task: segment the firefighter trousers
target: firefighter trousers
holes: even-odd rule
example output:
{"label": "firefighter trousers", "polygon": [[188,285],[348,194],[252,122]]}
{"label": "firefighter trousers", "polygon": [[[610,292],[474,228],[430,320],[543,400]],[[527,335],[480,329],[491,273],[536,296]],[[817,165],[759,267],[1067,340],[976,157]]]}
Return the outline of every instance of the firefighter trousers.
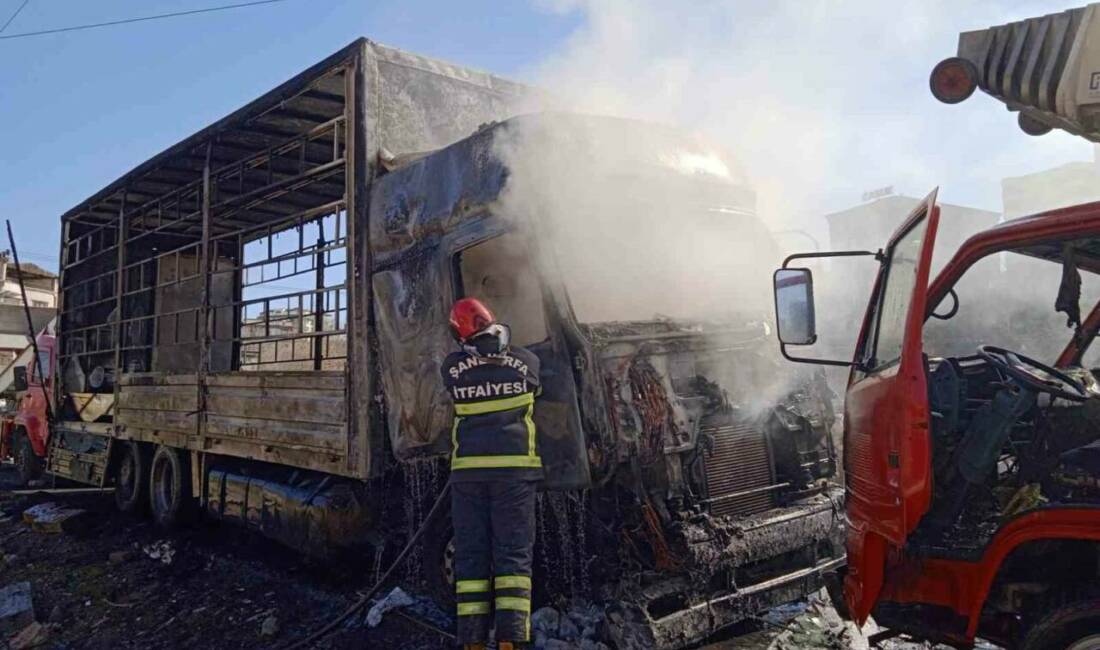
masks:
{"label": "firefighter trousers", "polygon": [[536,481],[510,480],[456,482],[452,484],[452,516],[454,529],[458,643],[463,644],[485,643],[488,639],[491,619],[495,619],[495,636],[497,641],[530,642],[530,630],[533,548],[536,532],[535,511]]}

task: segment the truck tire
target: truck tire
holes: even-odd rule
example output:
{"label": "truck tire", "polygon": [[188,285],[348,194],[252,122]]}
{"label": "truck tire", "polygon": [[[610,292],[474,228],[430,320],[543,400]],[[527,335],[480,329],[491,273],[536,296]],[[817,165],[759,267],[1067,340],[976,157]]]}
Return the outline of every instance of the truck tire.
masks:
{"label": "truck tire", "polygon": [[423,562],[425,582],[431,597],[444,609],[453,609],[455,601],[455,583],[454,562],[455,558],[454,531],[448,505],[444,512],[440,512],[430,530],[424,536]]}
{"label": "truck tire", "polygon": [[1071,600],[1062,600],[1058,606],[1052,608],[1029,629],[1020,650],[1100,650],[1100,591],[1091,590],[1085,594],[1080,594]]}
{"label": "truck tire", "polygon": [[150,461],[148,448],[140,443],[131,441],[119,442],[121,449],[115,465],[114,475],[115,491],[114,495],[116,507],[121,512],[139,514],[146,512],[149,502],[147,497],[148,491]]}
{"label": "truck tire", "polygon": [[149,482],[149,502],[155,523],[163,528],[171,528],[183,523],[190,513],[192,504],[191,481],[189,463],[184,453],[179,450],[161,445],[157,448],[152,459]]}
{"label": "truck tire", "polygon": [[42,459],[35,454],[32,444],[26,431],[21,428],[15,431],[14,460],[18,475],[19,485],[24,486],[41,477],[44,468]]}

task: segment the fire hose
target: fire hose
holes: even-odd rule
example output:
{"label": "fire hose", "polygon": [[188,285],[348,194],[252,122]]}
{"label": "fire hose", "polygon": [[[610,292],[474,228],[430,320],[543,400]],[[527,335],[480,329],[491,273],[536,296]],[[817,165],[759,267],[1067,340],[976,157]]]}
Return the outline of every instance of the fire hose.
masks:
{"label": "fire hose", "polygon": [[329,634],[341,625],[349,618],[366,606],[377,592],[383,587],[396,569],[400,567],[408,555],[433,522],[440,508],[450,493],[450,483],[448,483],[438,497],[426,516],[422,525],[409,540],[397,557],[385,572],[371,588],[362,594],[360,598],[337,617],[304,639],[298,641],[283,647],[282,650],[296,650],[312,646],[318,641]]}

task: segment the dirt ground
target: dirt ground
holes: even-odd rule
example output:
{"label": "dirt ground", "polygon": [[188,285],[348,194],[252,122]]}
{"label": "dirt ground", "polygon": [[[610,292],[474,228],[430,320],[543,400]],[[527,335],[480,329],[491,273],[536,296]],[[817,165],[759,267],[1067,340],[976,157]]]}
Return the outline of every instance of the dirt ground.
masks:
{"label": "dirt ground", "polygon": [[[234,528],[200,523],[166,534],[146,520],[116,512],[111,494],[58,495],[38,493],[17,496],[1,485],[10,468],[0,467],[0,588],[20,582],[30,583],[35,619],[42,627],[39,648],[282,648],[304,638],[343,612],[373,580],[377,570],[373,556],[318,564],[261,537]],[[840,631],[821,598],[779,609],[703,645],[705,649],[747,648],[781,650],[796,648],[867,648],[859,633]],[[390,612],[375,629],[359,614],[313,648],[390,648],[415,649],[453,648],[449,639],[412,618]],[[23,521],[23,513],[32,506],[50,502],[87,511],[64,532],[39,532]],[[927,646],[898,644],[890,650],[907,650]],[[397,582],[414,594],[416,587]],[[9,640],[16,630],[2,630]]]}
{"label": "dirt ground", "polygon": [[[303,638],[338,615],[358,597],[356,591],[367,586],[374,571],[351,561],[321,566],[261,538],[232,528],[198,524],[167,535],[147,521],[115,512],[111,494],[64,496],[37,494],[17,496],[0,491],[0,587],[24,581],[31,585],[35,618],[46,627],[44,648],[277,648]],[[315,648],[451,648],[441,636],[391,614],[375,629],[366,627],[358,616]],[[48,501],[89,511],[71,532],[51,533],[36,532],[20,518],[27,507]]]}

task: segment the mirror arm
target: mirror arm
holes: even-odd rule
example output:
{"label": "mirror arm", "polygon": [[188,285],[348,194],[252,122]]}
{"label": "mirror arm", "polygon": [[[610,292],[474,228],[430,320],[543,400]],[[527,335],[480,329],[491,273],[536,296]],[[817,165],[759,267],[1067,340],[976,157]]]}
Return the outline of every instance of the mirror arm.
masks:
{"label": "mirror arm", "polygon": [[799,363],[806,363],[818,365],[823,365],[847,367],[855,367],[859,368],[861,365],[855,362],[803,357],[797,357],[790,355],[787,351],[787,344],[780,342],[780,348],[782,356],[789,361]]}
{"label": "mirror arm", "polygon": [[850,257],[869,256],[873,257],[880,262],[886,259],[881,249],[875,252],[862,250],[804,253],[793,254],[784,259],[782,268],[786,269],[791,261],[802,259],[821,258]]}
{"label": "mirror arm", "polygon": [[[881,264],[886,258],[883,249],[875,251],[860,250],[802,253],[793,254],[786,257],[781,268],[788,269],[790,263],[796,260],[820,258],[859,257],[872,257]],[[791,356],[787,351],[787,344],[780,342],[781,355],[790,362],[845,367],[854,367],[858,369],[863,369],[863,364],[859,362]]]}

